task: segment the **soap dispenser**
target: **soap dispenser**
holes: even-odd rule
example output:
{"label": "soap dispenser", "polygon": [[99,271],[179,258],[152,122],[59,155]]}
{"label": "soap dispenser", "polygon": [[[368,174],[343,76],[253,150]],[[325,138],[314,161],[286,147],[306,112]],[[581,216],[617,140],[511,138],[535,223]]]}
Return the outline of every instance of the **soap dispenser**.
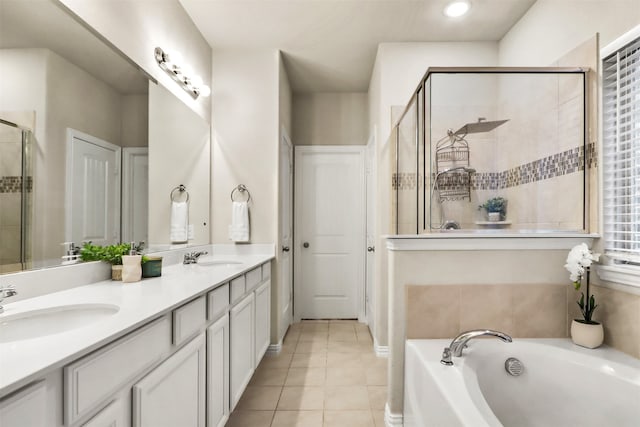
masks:
{"label": "soap dispenser", "polygon": [[142,273],[141,262],[142,256],[138,254],[135,248],[135,242],[132,242],[130,248],[129,255],[123,255],[122,258],[123,269],[122,272],[122,281],[125,283],[136,282],[141,280]]}

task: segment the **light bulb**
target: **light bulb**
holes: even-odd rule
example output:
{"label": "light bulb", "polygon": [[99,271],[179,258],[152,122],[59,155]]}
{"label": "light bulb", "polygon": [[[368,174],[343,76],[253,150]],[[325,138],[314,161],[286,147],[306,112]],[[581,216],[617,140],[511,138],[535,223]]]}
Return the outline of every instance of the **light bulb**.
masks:
{"label": "light bulb", "polygon": [[186,64],[185,64],[181,66],[182,71],[182,75],[186,77],[187,78],[192,79],[193,73],[194,75],[193,69],[190,65]]}
{"label": "light bulb", "polygon": [[197,88],[201,87],[203,84],[203,80],[200,76],[196,75],[191,78],[191,85]]}
{"label": "light bulb", "polygon": [[201,96],[206,97],[210,96],[211,92],[211,90],[208,85],[204,85],[199,88],[200,94]]}
{"label": "light bulb", "polygon": [[466,14],[469,10],[471,6],[470,2],[467,0],[457,0],[450,3],[445,7],[444,12],[445,15],[452,18],[460,17]]}
{"label": "light bulb", "polygon": [[183,60],[182,56],[178,51],[170,50],[165,52],[168,58],[167,62],[171,63],[174,67],[181,67]]}

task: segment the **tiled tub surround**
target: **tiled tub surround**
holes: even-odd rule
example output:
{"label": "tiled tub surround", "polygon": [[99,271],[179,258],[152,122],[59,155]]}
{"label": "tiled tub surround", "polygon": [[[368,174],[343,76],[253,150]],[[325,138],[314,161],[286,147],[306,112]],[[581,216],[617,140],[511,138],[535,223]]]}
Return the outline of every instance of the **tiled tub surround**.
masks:
{"label": "tiled tub surround", "polygon": [[393,425],[399,425],[403,408],[404,366],[404,342],[407,337],[449,338],[466,329],[488,327],[506,330],[519,337],[568,337],[568,331],[568,275],[563,266],[569,249],[582,240],[591,246],[595,235],[551,233],[450,233],[407,237],[401,236],[387,238],[389,262],[388,281],[389,303],[389,391],[386,410],[387,420]]}
{"label": "tiled tub surround", "polygon": [[[274,257],[273,245],[251,245],[238,251],[231,245],[208,246],[210,254],[220,255],[225,259],[235,259],[243,263],[222,268],[214,268],[176,263],[187,249],[164,253],[162,276],[131,283],[114,282],[103,277],[110,272],[100,263],[90,263],[2,276],[2,284],[14,283],[20,294],[30,294],[31,298],[15,301],[5,300],[5,312],[2,316],[54,306],[88,303],[112,304],[119,306],[119,311],[108,319],[97,322],[86,328],[80,328],[60,334],[20,341],[0,343],[0,359],[3,365],[12,368],[0,370],[0,396],[4,396],[46,373],[86,354],[122,336],[153,319],[255,267],[267,262]],[[68,288],[54,293],[43,292],[48,279],[59,289],[63,289],[64,280]],[[103,281],[91,284],[90,279],[101,276]],[[252,250],[251,246],[258,246],[257,250]]]}

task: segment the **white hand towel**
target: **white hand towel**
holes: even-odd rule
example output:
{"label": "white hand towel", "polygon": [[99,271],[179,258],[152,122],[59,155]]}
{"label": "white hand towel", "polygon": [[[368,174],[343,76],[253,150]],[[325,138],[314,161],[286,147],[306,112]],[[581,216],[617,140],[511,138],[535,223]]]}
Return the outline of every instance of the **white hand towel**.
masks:
{"label": "white hand towel", "polygon": [[172,202],[171,213],[170,238],[172,243],[183,243],[188,241],[188,220],[189,222],[188,206],[188,202]]}
{"label": "white hand towel", "polygon": [[232,202],[232,213],[231,224],[229,227],[229,239],[235,242],[249,242],[250,234],[249,211],[247,202]]}

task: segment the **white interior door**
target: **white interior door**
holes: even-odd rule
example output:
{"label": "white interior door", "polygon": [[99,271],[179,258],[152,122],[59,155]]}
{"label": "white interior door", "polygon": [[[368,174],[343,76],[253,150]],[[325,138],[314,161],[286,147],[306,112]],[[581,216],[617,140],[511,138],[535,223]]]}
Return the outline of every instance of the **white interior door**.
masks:
{"label": "white interior door", "polygon": [[365,152],[363,146],[315,146],[311,147],[296,147],[295,156],[295,250],[294,259],[296,272],[295,283],[295,319],[343,318],[362,318],[364,314],[365,208]]}
{"label": "white interior door", "polygon": [[148,147],[123,147],[122,172],[122,242],[148,242]]}
{"label": "white interior door", "polygon": [[87,241],[102,245],[120,242],[120,170],[121,148],[113,144],[72,129],[68,129],[67,148],[66,207],[66,240],[78,244]]}
{"label": "white interior door", "polygon": [[292,321],[293,311],[293,266],[292,245],[293,223],[292,219],[293,197],[293,166],[292,145],[285,131],[283,134],[280,149],[281,160],[280,165],[280,193],[281,197],[280,232],[280,246],[282,251],[279,262],[280,268],[280,273],[279,277],[280,285],[280,322],[278,339],[281,339]]}
{"label": "white interior door", "polygon": [[375,214],[375,207],[376,201],[375,197],[376,189],[376,162],[375,129],[367,145],[366,184],[366,192],[367,196],[366,205],[366,238],[367,244],[366,267],[366,285],[365,308],[367,323],[372,333],[375,331],[375,318],[374,314],[375,300],[374,284],[375,280],[375,223],[376,219]]}

